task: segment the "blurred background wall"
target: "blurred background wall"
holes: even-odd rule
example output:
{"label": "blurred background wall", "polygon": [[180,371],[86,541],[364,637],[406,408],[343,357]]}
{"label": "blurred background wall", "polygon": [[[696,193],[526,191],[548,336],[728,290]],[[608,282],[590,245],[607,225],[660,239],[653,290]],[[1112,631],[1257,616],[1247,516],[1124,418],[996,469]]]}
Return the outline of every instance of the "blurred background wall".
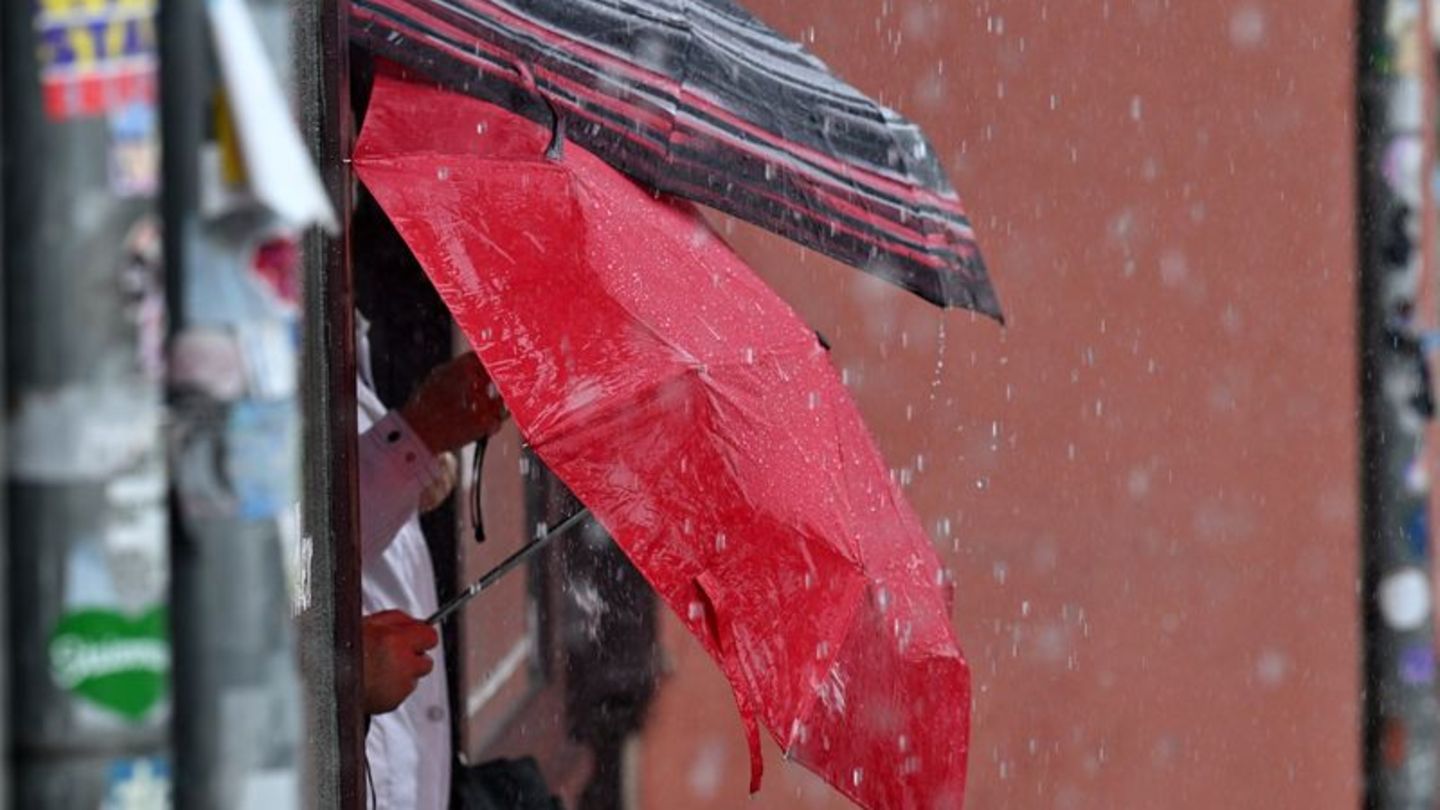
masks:
{"label": "blurred background wall", "polygon": [[[1114,0],[748,0],[755,13],[803,42],[853,82],[918,121],[931,135],[973,215],[1011,322],[1004,329],[964,313],[941,313],[898,291],[746,227],[716,219],[747,259],[834,344],[833,354],[888,460],[959,582],[955,623],[972,667],[975,705],[968,808],[1354,808],[1359,799],[1356,400],[1354,335],[1353,6],[1342,2]],[[845,802],[797,766],[785,765],[768,739],[766,787],[747,802],[745,742],[724,677],[677,623],[668,620],[662,635],[670,669],[632,761],[639,808],[841,808]]]}

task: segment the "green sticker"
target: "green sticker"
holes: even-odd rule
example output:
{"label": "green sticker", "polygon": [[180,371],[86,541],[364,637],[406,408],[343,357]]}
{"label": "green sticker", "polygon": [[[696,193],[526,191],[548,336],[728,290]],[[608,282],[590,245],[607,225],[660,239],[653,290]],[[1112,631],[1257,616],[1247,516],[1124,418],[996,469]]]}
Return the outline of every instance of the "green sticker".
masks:
{"label": "green sticker", "polygon": [[91,703],[134,721],[142,719],[166,693],[171,660],[166,624],[166,610],[162,605],[142,614],[128,615],[106,609],[85,609],[63,615],[52,634],[49,649],[52,674],[60,686]]}

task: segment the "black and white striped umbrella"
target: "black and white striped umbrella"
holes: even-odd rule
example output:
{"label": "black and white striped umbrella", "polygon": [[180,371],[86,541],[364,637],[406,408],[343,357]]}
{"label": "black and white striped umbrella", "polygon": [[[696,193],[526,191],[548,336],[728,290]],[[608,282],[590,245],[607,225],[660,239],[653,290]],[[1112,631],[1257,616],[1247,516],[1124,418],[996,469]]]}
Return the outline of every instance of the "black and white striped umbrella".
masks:
{"label": "black and white striped umbrella", "polygon": [[351,0],[352,38],[375,52],[457,90],[513,108],[538,121],[560,121],[564,135],[645,184],[729,213],[897,284],[940,306],[967,307],[999,318],[1000,308],[961,203],[920,128],[835,77],[821,62],[729,0]]}

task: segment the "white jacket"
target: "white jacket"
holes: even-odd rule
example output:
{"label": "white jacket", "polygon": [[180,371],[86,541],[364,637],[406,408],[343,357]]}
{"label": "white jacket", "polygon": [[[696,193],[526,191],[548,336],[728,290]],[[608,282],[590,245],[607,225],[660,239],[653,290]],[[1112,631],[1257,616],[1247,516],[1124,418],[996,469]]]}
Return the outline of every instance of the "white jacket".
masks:
{"label": "white jacket", "polygon": [[[439,463],[397,413],[388,413],[366,378],[369,357],[363,357],[361,379],[356,382],[360,437],[358,457],[362,548],[362,602],[365,615],[394,608],[421,619],[438,609],[433,565],[416,516],[420,493],[441,474]],[[366,741],[366,754],[373,794],[367,806],[387,810],[446,810],[449,804],[452,750],[444,655],[438,646],[432,653],[435,667],[396,711],[372,718]],[[363,339],[359,345],[362,353],[369,354]]]}

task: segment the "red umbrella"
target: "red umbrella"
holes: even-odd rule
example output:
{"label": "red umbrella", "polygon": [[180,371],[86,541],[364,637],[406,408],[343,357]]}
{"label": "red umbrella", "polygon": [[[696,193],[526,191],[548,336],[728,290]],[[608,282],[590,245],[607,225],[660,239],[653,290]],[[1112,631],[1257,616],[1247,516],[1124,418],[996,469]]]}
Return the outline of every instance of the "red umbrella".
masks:
{"label": "red umbrella", "polygon": [[549,130],[493,105],[383,76],[377,80],[353,165],[414,251],[500,389],[518,425],[539,456],[589,508],[726,672],[750,734],[754,790],[759,780],[758,719],[784,749],[862,805],[877,807],[959,807],[964,786],[969,712],[968,670],[951,630],[943,569],[915,515],[905,503],[816,336],[706,225],[690,204],[647,191],[572,143],[559,159],[546,158]]}

